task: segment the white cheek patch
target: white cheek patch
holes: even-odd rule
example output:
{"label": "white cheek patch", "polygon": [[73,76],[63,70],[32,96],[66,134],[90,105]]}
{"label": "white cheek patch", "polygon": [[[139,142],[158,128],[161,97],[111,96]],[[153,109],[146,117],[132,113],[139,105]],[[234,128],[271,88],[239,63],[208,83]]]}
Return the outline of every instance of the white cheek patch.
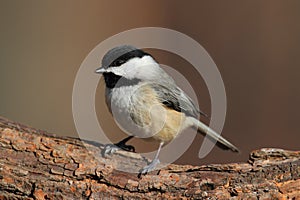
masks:
{"label": "white cheek patch", "polygon": [[125,76],[125,73],[123,68],[119,67],[111,67],[107,69],[106,72],[109,73],[110,72],[115,74],[119,76]]}
{"label": "white cheek patch", "polygon": [[153,69],[154,70],[158,67],[159,67],[158,63],[150,56],[144,56],[141,58],[133,58],[128,61],[122,65],[120,66],[123,70],[123,71],[129,79],[138,78],[144,79],[145,78],[144,76],[148,77],[149,75],[153,73]]}
{"label": "white cheek patch", "polygon": [[154,70],[158,67],[159,67],[158,63],[150,56],[143,56],[142,58],[138,58],[138,57],[130,59],[125,63],[120,66],[116,67],[111,67],[106,70],[106,72],[110,72],[128,79],[132,79],[137,78],[144,79],[154,74]]}

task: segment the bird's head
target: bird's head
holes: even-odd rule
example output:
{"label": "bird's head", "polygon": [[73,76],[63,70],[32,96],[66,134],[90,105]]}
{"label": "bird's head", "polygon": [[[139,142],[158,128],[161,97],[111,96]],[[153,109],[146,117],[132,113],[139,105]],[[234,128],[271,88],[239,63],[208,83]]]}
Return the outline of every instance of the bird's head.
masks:
{"label": "bird's head", "polygon": [[153,80],[158,77],[161,70],[158,63],[154,59],[151,55],[147,53],[140,49],[138,49],[132,46],[127,45],[123,45],[114,48],[108,51],[104,56],[102,60],[102,66],[96,70],[96,73],[100,73],[104,75],[106,86],[112,88],[116,86],[117,82],[122,79],[126,81],[123,82],[129,84],[134,83],[141,81]]}

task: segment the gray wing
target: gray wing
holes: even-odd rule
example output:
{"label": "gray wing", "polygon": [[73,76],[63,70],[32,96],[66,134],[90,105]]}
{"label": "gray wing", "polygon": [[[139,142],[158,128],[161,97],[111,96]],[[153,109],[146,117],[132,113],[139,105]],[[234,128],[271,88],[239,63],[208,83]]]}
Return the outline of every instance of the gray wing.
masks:
{"label": "gray wing", "polygon": [[191,98],[187,95],[178,87],[174,84],[164,84],[152,83],[151,85],[152,87],[155,91],[160,101],[166,106],[175,110],[179,112],[182,112],[189,116],[191,116],[197,118],[199,114],[201,114],[207,117],[207,115],[199,110],[195,105]]}

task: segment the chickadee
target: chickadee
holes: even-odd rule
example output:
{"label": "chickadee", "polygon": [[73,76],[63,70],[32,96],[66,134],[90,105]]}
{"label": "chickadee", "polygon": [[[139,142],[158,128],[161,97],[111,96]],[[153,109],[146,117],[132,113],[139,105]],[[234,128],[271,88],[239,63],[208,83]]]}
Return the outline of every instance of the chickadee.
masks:
{"label": "chickadee", "polygon": [[218,146],[224,149],[228,149],[234,152],[239,152],[238,148],[222,137],[213,130],[197,119],[199,114],[206,115],[197,109],[191,98],[187,95],[178,87],[174,81],[160,66],[151,55],[140,49],[127,45],[122,45],[114,48],[108,51],[104,56],[102,60],[102,66],[96,70],[96,73],[100,73],[104,76],[106,87],[106,102],[109,109],[120,126],[131,135],[115,145],[119,146],[107,145],[103,151],[104,156],[115,151],[118,147],[127,150],[135,150],[132,146],[124,144],[133,137],[139,137],[148,140],[153,140],[158,142],[159,146],[155,157],[150,164],[141,169],[141,174],[145,174],[154,169],[159,162],[158,156],[162,146],[175,138],[185,129],[191,127],[196,129],[199,133],[207,135],[210,139],[217,142]]}

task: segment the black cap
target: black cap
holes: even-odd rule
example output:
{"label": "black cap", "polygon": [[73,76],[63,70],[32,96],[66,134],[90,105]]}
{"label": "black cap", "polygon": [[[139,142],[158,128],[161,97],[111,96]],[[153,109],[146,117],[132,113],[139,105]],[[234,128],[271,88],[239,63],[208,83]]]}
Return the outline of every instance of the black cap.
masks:
{"label": "black cap", "polygon": [[107,68],[111,66],[119,66],[132,58],[137,57],[142,57],[145,55],[149,55],[149,54],[133,46],[129,45],[123,45],[114,48],[108,51],[104,56],[102,60],[102,68],[106,69]]}

